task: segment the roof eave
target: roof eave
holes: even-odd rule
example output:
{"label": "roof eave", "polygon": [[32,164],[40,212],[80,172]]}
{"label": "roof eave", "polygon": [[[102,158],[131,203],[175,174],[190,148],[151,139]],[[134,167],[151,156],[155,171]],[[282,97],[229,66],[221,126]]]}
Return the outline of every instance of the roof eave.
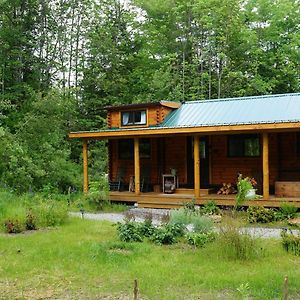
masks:
{"label": "roof eave", "polygon": [[234,134],[246,132],[253,132],[268,131],[272,132],[293,131],[300,131],[300,122],[283,122],[281,123],[250,124],[207,126],[188,127],[170,128],[167,127],[163,128],[138,128],[122,130],[110,130],[96,131],[76,132],[72,132],[69,134],[69,138],[72,139],[80,138],[85,139],[102,139],[125,138],[138,137],[136,136],[146,137],[150,137],[170,135],[197,135],[226,134]]}

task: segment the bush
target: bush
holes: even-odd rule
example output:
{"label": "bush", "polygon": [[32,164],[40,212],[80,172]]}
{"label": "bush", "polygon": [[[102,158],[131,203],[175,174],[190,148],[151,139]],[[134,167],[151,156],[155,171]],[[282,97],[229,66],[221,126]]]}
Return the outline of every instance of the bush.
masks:
{"label": "bush", "polygon": [[33,209],[29,209],[26,216],[25,223],[26,230],[36,230],[37,228],[37,222],[36,218],[33,213],[32,210]]}
{"label": "bush", "polygon": [[192,201],[185,202],[183,203],[184,207],[184,212],[185,210],[186,214],[194,213],[196,211],[195,200],[195,199],[190,200]]}
{"label": "bush", "polygon": [[204,207],[201,207],[200,212],[202,214],[208,215],[219,214],[220,212],[220,210],[216,204],[212,199],[211,201],[209,201],[202,206]]}
{"label": "bush", "polygon": [[170,216],[169,224],[180,224],[183,226],[185,226],[189,224],[190,222],[190,214],[187,214],[187,213],[186,209],[181,209],[183,208],[176,210],[172,210]]}
{"label": "bush", "polygon": [[140,232],[140,227],[138,223],[130,221],[126,221],[124,224],[120,223],[117,224],[117,229],[120,240],[126,242],[142,242],[143,240],[142,236]]}
{"label": "bush", "polygon": [[273,222],[275,219],[275,215],[274,210],[265,208],[263,207],[249,207],[247,210],[247,218],[249,223],[266,223]]}
{"label": "bush", "polygon": [[229,224],[220,228],[219,243],[220,241],[220,247],[223,256],[224,254],[227,258],[241,260],[248,260],[256,258],[262,253],[262,248],[259,247],[258,239],[248,234],[241,234],[238,227]]}
{"label": "bush", "polygon": [[188,243],[188,244],[192,245],[196,247],[204,247],[206,244],[211,242],[215,240],[216,238],[216,233],[212,232],[208,232],[206,233],[189,233],[186,235],[186,239]]}
{"label": "bush", "polygon": [[139,229],[140,234],[145,237],[149,237],[153,235],[155,231],[155,227],[152,224],[152,218],[146,218],[143,223],[140,224]]}
{"label": "bush", "polygon": [[292,232],[289,234],[288,235],[287,230],[283,229],[281,233],[282,243],[283,248],[288,252],[290,252],[294,254],[295,255],[300,256],[300,233],[298,233],[298,236],[294,235]]}
{"label": "bush", "polygon": [[24,229],[20,221],[16,219],[14,220],[6,220],[4,223],[5,231],[8,233],[12,233],[17,234],[15,233],[20,233],[25,230]]}
{"label": "bush", "polygon": [[170,231],[167,227],[160,227],[162,228],[157,228],[153,234],[150,238],[150,240],[157,244],[162,245],[170,244],[174,244],[176,241],[176,239],[174,233]]}
{"label": "bush", "polygon": [[212,231],[214,225],[212,219],[206,216],[200,216],[196,215],[191,217],[190,222],[193,226],[193,231],[195,232],[202,233],[206,233]]}
{"label": "bush", "polygon": [[276,219],[279,220],[283,220],[290,219],[295,217],[297,213],[298,208],[294,206],[287,203],[283,203],[280,207],[278,211],[276,213]]}

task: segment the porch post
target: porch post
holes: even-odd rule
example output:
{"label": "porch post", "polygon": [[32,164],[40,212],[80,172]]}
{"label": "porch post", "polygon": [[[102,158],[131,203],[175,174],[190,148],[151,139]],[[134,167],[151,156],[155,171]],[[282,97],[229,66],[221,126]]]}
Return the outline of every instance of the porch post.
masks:
{"label": "porch post", "polygon": [[262,134],[263,140],[263,181],[263,199],[268,200],[269,198],[269,140],[268,133],[264,133]]}
{"label": "porch post", "polygon": [[139,140],[138,138],[134,138],[134,166],[135,184],[135,194],[140,194],[140,163],[139,146]]}
{"label": "porch post", "polygon": [[88,171],[88,142],[85,138],[83,141],[83,189],[84,193],[87,193],[89,188]]}
{"label": "porch post", "polygon": [[194,194],[196,198],[199,198],[200,196],[200,140],[199,136],[194,136]]}

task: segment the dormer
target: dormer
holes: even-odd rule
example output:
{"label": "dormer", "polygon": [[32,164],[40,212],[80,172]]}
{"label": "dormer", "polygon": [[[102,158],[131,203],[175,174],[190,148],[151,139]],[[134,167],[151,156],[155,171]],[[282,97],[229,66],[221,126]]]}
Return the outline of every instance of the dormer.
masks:
{"label": "dormer", "polygon": [[172,111],[180,107],[182,103],[170,101],[159,101],[161,102],[133,104],[114,106],[110,106],[106,107],[107,111],[107,122],[108,128],[143,128],[152,126],[156,126],[163,122],[167,115]]}

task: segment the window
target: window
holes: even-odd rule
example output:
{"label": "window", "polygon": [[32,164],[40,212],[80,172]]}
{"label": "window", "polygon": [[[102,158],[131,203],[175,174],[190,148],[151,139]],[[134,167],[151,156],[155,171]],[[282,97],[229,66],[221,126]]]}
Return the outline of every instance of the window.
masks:
{"label": "window", "polygon": [[300,132],[297,132],[296,135],[296,150],[297,156],[299,156],[300,158]]}
{"label": "window", "polygon": [[132,111],[122,112],[121,115],[122,122],[122,126],[137,125],[142,125],[146,124],[146,112],[145,110],[141,110],[139,111]]}
{"label": "window", "polygon": [[[134,143],[133,139],[123,139],[118,141],[118,153],[119,159],[133,159],[134,157]],[[151,144],[150,139],[140,139],[139,145],[140,153],[140,158],[150,158],[151,156]]]}
{"label": "window", "polygon": [[260,143],[259,136],[254,134],[252,135],[234,135],[228,136],[228,156],[231,157],[256,157],[260,156]]}

